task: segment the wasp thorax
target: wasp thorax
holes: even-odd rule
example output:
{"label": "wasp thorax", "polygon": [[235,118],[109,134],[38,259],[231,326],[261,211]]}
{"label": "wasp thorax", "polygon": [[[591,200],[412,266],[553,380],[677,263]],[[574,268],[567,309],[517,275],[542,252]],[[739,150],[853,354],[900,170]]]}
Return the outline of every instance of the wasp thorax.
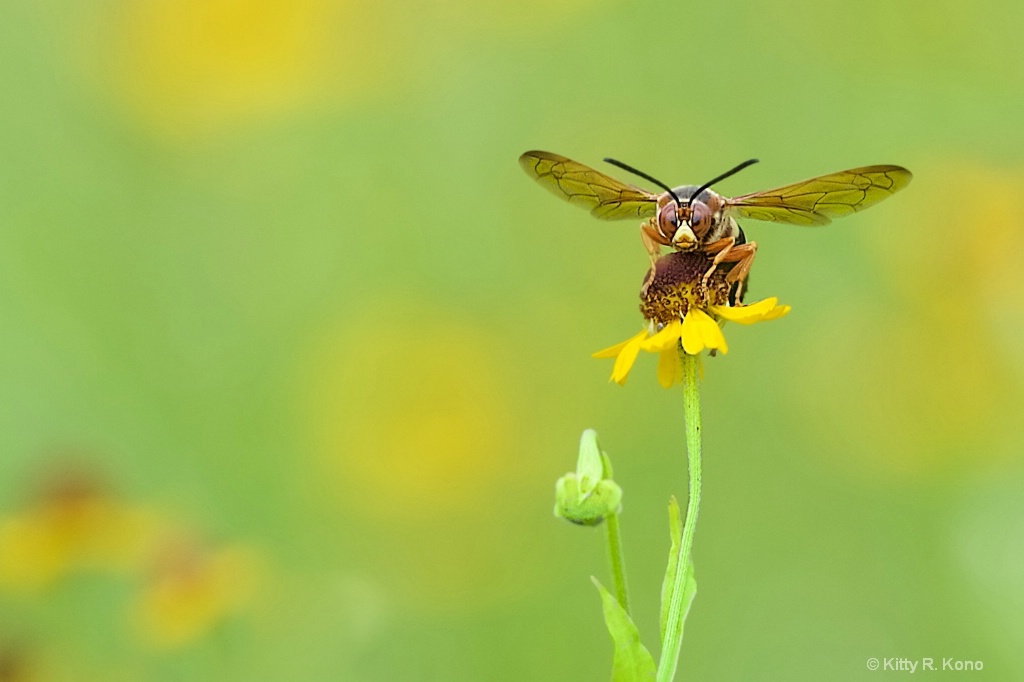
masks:
{"label": "wasp thorax", "polygon": [[683,318],[694,304],[702,309],[712,305],[728,305],[731,286],[725,279],[726,275],[720,267],[711,275],[706,286],[702,282],[703,277],[712,267],[712,259],[700,252],[680,252],[676,251],[660,257],[647,275],[640,293],[641,302],[640,309],[645,318],[661,325]]}

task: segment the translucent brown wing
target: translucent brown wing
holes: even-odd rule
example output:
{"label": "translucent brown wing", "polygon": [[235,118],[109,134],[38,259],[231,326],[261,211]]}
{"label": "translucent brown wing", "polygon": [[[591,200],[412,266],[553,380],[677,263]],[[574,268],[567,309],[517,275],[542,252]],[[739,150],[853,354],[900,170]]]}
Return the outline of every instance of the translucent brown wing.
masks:
{"label": "translucent brown wing", "polygon": [[657,196],[644,190],[621,182],[598,171],[559,155],[541,151],[529,151],[521,155],[519,160],[524,170],[550,191],[574,204],[588,208],[595,217],[608,220],[645,218],[655,215],[657,210]]}
{"label": "translucent brown wing", "polygon": [[858,168],[822,176],[779,188],[728,199],[727,206],[733,216],[768,221],[802,225],[826,225],[833,219],[858,212],[876,204],[909,184],[913,174],[904,168],[892,165],[878,165]]}

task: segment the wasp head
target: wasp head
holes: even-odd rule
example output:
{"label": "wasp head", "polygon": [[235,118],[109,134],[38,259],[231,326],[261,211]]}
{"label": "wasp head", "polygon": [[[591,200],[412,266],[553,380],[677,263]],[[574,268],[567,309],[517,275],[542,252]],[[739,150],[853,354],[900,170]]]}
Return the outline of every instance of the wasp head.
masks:
{"label": "wasp head", "polygon": [[658,230],[670,245],[680,250],[691,250],[697,242],[695,234],[688,222],[691,212],[689,207],[676,202],[672,200],[661,207],[658,214]]}

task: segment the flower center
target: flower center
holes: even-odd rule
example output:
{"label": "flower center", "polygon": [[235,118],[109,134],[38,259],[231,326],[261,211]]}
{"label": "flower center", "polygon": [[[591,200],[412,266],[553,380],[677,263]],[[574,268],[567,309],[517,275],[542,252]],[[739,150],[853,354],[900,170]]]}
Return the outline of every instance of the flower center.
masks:
{"label": "flower center", "polygon": [[683,318],[693,305],[706,310],[710,305],[728,305],[730,289],[736,286],[726,281],[728,266],[719,266],[708,280],[707,287],[700,282],[712,265],[712,258],[700,252],[682,252],[676,251],[660,257],[645,278],[640,294],[641,302],[640,309],[645,318],[656,322],[659,326]]}

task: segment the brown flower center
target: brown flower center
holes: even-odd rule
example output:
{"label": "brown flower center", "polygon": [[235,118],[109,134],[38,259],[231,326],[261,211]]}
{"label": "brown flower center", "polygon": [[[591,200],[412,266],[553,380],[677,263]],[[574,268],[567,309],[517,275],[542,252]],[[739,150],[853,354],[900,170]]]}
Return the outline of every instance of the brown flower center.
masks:
{"label": "brown flower center", "polygon": [[730,292],[735,286],[726,281],[728,266],[719,266],[708,280],[707,287],[702,284],[703,275],[712,267],[712,258],[700,252],[673,252],[659,258],[645,278],[640,294],[641,301],[640,309],[645,318],[661,325],[680,319],[686,315],[692,304],[704,309],[712,305],[726,305],[729,301]]}

